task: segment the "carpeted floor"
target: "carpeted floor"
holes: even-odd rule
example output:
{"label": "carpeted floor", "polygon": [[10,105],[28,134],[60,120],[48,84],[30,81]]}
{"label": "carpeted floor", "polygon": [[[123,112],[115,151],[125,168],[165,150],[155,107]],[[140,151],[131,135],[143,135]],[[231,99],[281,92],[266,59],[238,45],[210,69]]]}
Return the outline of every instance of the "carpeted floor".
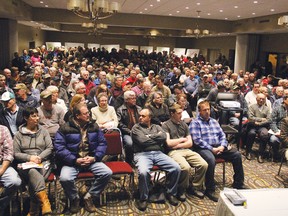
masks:
{"label": "carpeted floor", "polygon": [[[76,215],[118,215],[120,216],[147,215],[151,216],[158,215],[164,216],[165,215],[177,216],[190,215],[196,216],[201,215],[214,215],[215,210],[217,203],[211,201],[206,197],[203,199],[199,199],[188,195],[187,200],[176,207],[170,205],[169,203],[161,204],[150,203],[146,211],[145,212],[141,212],[136,208],[134,199],[129,198],[129,194],[118,191],[117,187],[119,180],[114,180],[109,185],[108,193],[106,198],[107,202],[97,208],[97,212],[94,214],[90,214],[83,209]],[[288,178],[288,167],[286,161],[283,165],[280,178],[275,178],[276,174],[277,174],[280,163],[276,163],[265,160],[263,164],[257,162],[256,158],[250,161],[246,160],[243,155],[243,163],[245,175],[245,185],[251,189],[258,188],[283,188],[284,186],[281,180],[281,176],[283,179]],[[222,175],[223,170],[221,164],[216,165],[216,175],[215,175],[217,186],[217,193],[223,190]],[[232,183],[233,173],[232,165],[230,163],[226,163],[226,183],[225,187],[230,187]],[[58,192],[61,198],[58,202],[58,212],[63,212],[65,210],[64,194],[60,184]],[[61,215],[70,215],[68,211]],[[12,215],[19,215],[15,213]]]}

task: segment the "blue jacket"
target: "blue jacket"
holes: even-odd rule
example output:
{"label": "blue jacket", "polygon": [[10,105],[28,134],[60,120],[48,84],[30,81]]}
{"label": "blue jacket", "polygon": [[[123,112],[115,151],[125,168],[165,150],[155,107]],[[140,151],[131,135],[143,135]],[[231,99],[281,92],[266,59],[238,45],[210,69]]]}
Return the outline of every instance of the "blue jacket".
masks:
{"label": "blue jacket", "polygon": [[[74,166],[76,163],[77,158],[79,158],[79,146],[81,142],[81,135],[80,128],[75,124],[71,118],[70,118],[69,122],[60,127],[58,131],[55,136],[54,145],[57,160],[61,165]],[[103,133],[95,122],[89,122],[87,128],[87,137],[89,145],[89,156],[93,156],[97,162],[101,161],[106,151],[107,145],[106,140]]]}

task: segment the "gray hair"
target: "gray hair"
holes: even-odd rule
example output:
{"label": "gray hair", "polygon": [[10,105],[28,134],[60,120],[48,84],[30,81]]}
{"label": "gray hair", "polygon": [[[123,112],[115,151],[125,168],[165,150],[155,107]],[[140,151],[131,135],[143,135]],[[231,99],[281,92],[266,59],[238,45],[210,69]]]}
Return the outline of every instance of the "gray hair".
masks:
{"label": "gray hair", "polygon": [[127,91],[125,92],[124,93],[124,101],[127,101],[130,97],[135,96],[136,96],[135,92],[133,91]]}

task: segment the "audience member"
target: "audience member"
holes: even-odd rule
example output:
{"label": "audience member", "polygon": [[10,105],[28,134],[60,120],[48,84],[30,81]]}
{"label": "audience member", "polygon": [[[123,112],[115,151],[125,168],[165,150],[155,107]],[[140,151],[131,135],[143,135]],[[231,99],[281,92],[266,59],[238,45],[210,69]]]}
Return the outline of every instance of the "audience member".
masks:
{"label": "audience member", "polygon": [[3,188],[1,188],[0,201],[0,215],[5,215],[4,213],[7,206],[8,206],[10,201],[17,190],[21,185],[21,180],[18,174],[12,166],[10,166],[14,160],[13,141],[8,129],[4,126],[0,124],[0,147],[1,145],[0,152],[0,182],[3,186]]}
{"label": "audience member", "polygon": [[143,109],[139,114],[139,122],[134,125],[131,131],[132,140],[133,140],[134,159],[136,167],[138,171],[138,184],[140,196],[137,203],[137,208],[141,211],[145,211],[147,207],[148,203],[149,193],[150,172],[153,166],[154,165],[159,166],[161,170],[166,171],[166,184],[166,196],[170,204],[174,206],[178,206],[178,202],[176,198],[177,192],[178,182],[180,175],[180,168],[178,164],[170,157],[163,153],[162,147],[166,140],[166,133],[159,125],[151,124],[152,112],[148,109]]}
{"label": "audience member", "polygon": [[204,100],[198,104],[199,115],[196,119],[191,122],[189,127],[190,131],[194,144],[194,148],[196,152],[200,154],[203,159],[208,163],[208,167],[205,178],[205,184],[206,188],[205,195],[210,199],[217,203],[218,197],[215,193],[215,181],[214,176],[216,163],[215,162],[216,158],[222,158],[232,163],[234,171],[233,181],[232,187],[239,189],[245,188],[244,183],[244,172],[243,170],[241,153],[235,149],[228,145],[225,134],[219,124],[216,120],[210,117],[210,106],[209,102]]}
{"label": "audience member", "polygon": [[[179,181],[178,188],[177,198],[181,201],[186,201],[185,191],[189,188],[189,193],[196,196],[200,198],[204,198],[204,194],[202,192],[204,184],[205,175],[208,165],[204,159],[197,153],[190,149],[193,145],[191,136],[189,132],[189,128],[185,122],[181,120],[183,110],[180,105],[176,104],[169,108],[170,114],[170,119],[163,123],[163,129],[166,133],[166,143],[168,151],[168,155],[176,161],[179,165],[181,169],[181,173]],[[191,179],[192,167],[196,169],[191,186],[189,180]]]}
{"label": "audience member", "polygon": [[[46,215],[52,212],[50,203],[47,195],[45,181],[48,177],[51,171],[50,160],[52,155],[53,147],[52,141],[49,135],[48,131],[39,124],[39,118],[37,109],[35,107],[31,108],[26,108],[23,112],[23,116],[25,120],[25,123],[19,127],[19,130],[16,134],[14,138],[14,151],[15,159],[18,164],[18,171],[23,180],[28,183],[29,188],[30,200],[30,209],[29,211],[30,215],[39,215],[39,202],[41,205],[41,211],[42,215]],[[27,162],[32,162],[38,165],[40,167],[34,167],[27,169],[21,168],[22,163],[26,163]],[[46,168],[41,169],[40,164]]]}
{"label": "audience member", "polygon": [[73,117],[59,129],[55,137],[54,146],[57,158],[61,167],[60,178],[60,182],[66,195],[70,201],[70,212],[73,214],[77,213],[80,209],[80,199],[75,184],[75,180],[79,172],[88,170],[94,174],[95,180],[88,191],[83,198],[85,210],[92,214],[96,209],[93,202],[93,198],[99,198],[101,193],[107,185],[112,174],[112,171],[101,161],[105,153],[107,146],[106,141],[102,132],[99,128],[98,125],[90,121],[90,114],[86,105],[80,103],[73,108]]}

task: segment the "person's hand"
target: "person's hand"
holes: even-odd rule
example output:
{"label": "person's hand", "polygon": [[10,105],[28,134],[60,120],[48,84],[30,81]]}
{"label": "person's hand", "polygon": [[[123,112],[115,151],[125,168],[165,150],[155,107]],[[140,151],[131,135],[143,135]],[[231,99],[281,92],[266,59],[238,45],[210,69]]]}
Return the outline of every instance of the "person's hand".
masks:
{"label": "person's hand", "polygon": [[77,158],[76,163],[77,165],[82,166],[83,166],[85,162],[84,158]]}
{"label": "person's hand", "polygon": [[84,165],[88,166],[89,165],[95,162],[95,158],[93,157],[87,156],[83,158],[84,160]]}
{"label": "person's hand", "polygon": [[36,155],[31,155],[30,160],[30,162],[33,162],[37,164],[40,164],[42,160],[40,159],[42,158]]}
{"label": "person's hand", "polygon": [[214,148],[213,147],[212,152],[214,155],[218,155],[219,150],[217,149],[219,148]]}
{"label": "person's hand", "polygon": [[219,146],[218,149],[218,154],[221,154],[224,150],[225,149],[224,146]]}
{"label": "person's hand", "polygon": [[240,116],[240,113],[236,113],[233,115],[237,118],[241,117]]}
{"label": "person's hand", "polygon": [[275,136],[280,137],[280,131],[279,131],[275,133]]}
{"label": "person's hand", "polygon": [[185,137],[181,138],[180,139],[180,143],[183,143],[187,141],[188,139]]}

